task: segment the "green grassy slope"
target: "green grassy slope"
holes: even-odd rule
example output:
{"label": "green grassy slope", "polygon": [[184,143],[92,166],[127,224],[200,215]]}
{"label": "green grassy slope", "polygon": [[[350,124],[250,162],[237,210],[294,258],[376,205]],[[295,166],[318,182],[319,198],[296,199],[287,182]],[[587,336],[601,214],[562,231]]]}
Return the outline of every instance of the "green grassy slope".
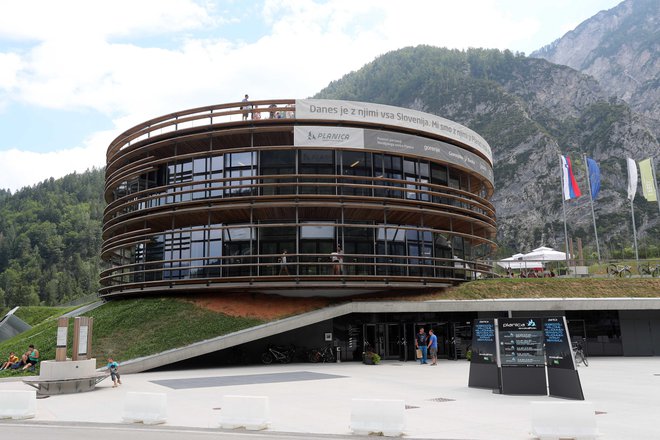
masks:
{"label": "green grassy slope", "polygon": [[[212,311],[183,300],[171,297],[112,301],[84,315],[94,317],[92,356],[96,358],[98,367],[104,365],[108,355],[123,361],[164,351],[261,324],[266,320],[235,317]],[[420,301],[442,299],[549,298],[569,298],[660,297],[660,279],[643,278],[623,279],[608,279],[543,278],[539,279],[502,279],[475,281],[433,294],[407,295],[394,294],[381,300]],[[43,359],[53,359],[55,355],[57,317],[72,309],[68,308],[21,307],[20,317],[33,325],[32,329],[0,344],[0,358],[5,359],[11,350],[22,354],[32,342],[40,351]],[[69,326],[69,357],[72,351],[73,327],[73,318]],[[353,299],[363,301],[376,301],[380,299],[363,297]],[[18,373],[1,371],[0,377]]]}
{"label": "green grassy slope", "polygon": [[[167,297],[117,301],[110,302],[84,315],[94,317],[92,348],[92,356],[96,358],[98,366],[104,365],[108,356],[123,360],[149,355],[261,324],[262,320],[231,317],[223,314],[203,309],[183,300]],[[61,313],[43,314],[50,316],[29,330],[9,340],[0,343],[0,356],[5,359],[11,350],[20,353],[25,352],[29,344],[34,344],[41,354],[42,359],[54,359],[55,353],[57,318]],[[73,335],[73,319],[71,319],[68,334],[69,357],[71,355]],[[0,377],[16,373],[1,371]],[[26,308],[28,314],[30,308]]]}
{"label": "green grassy slope", "polygon": [[660,297],[660,278],[634,278],[630,279],[610,278],[545,278],[515,279],[504,278],[502,279],[477,281],[463,284],[451,289],[442,295],[442,299],[484,299],[507,298],[603,298],[626,297]]}

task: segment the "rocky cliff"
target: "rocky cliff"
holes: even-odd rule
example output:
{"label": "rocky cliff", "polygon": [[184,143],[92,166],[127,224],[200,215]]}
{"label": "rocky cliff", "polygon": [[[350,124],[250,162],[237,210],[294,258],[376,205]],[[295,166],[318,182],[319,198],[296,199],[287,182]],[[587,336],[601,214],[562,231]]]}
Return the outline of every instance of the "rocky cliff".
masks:
{"label": "rocky cliff", "polygon": [[531,54],[532,57],[543,58],[555,63],[568,66],[594,77],[605,91],[629,103],[632,109],[652,119],[657,135],[660,119],[660,0],[626,0],[614,8],[599,13],[551,44]]}
{"label": "rocky cliff", "polygon": [[[413,108],[442,116],[468,126],[484,136],[494,150],[496,190],[493,200],[498,214],[498,240],[503,253],[528,250],[542,244],[563,248],[564,237],[560,183],[559,154],[569,154],[573,161],[579,184],[587,192],[582,154],[593,158],[601,165],[602,189],[595,206],[602,252],[607,254],[633,245],[629,205],[625,197],[626,176],[625,157],[642,159],[658,153],[660,146],[648,119],[634,112],[626,102],[610,95],[594,78],[567,67],[505,51],[475,49],[464,51],[418,46],[385,54],[356,72],[351,73],[322,90],[316,97],[368,101]],[[572,238],[581,237],[589,251],[595,250],[589,202],[587,196],[566,203],[569,234]],[[658,242],[660,235],[660,224],[657,207],[638,197],[635,203],[638,234],[642,243]]]}

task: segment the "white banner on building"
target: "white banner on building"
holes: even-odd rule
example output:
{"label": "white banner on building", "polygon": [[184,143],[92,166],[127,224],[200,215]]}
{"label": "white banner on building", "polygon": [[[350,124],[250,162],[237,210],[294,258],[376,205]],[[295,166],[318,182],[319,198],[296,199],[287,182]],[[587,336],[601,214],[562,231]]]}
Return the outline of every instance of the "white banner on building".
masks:
{"label": "white banner on building", "polygon": [[364,129],[344,127],[303,126],[296,126],[294,129],[294,146],[327,147],[339,147],[364,148]]}
{"label": "white banner on building", "polygon": [[349,101],[331,100],[303,99],[295,101],[296,118],[303,120],[335,120],[376,123],[425,131],[458,141],[482,153],[492,165],[493,161],[491,148],[485,140],[475,132],[455,122],[430,114],[419,111],[386,105]]}
{"label": "white banner on building", "polygon": [[340,147],[367,149],[378,152],[390,152],[425,158],[459,166],[483,176],[493,184],[494,180],[492,167],[488,162],[479,156],[464,149],[445,142],[432,140],[424,137],[382,130],[360,129],[346,127],[296,126],[294,130],[294,146],[335,148]]}

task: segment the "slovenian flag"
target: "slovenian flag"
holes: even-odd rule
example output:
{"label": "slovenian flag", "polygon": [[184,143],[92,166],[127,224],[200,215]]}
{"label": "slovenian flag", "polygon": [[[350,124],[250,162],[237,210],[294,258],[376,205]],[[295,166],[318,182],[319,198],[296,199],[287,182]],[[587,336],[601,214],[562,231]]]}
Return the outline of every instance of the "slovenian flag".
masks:
{"label": "slovenian flag", "polygon": [[562,155],[561,157],[562,167],[562,176],[563,190],[564,200],[568,200],[574,198],[580,197],[581,193],[575,178],[573,174],[570,158]]}

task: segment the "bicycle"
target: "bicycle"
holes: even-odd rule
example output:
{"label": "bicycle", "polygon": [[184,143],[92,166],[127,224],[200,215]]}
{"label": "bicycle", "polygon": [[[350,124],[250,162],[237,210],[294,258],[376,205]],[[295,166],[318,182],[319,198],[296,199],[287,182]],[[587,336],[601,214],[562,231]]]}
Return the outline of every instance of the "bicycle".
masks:
{"label": "bicycle", "polygon": [[638,271],[640,275],[640,276],[649,275],[655,278],[660,277],[660,264],[655,264],[655,266],[651,266],[648,262],[643,264],[638,265]]}
{"label": "bicycle", "polygon": [[610,264],[607,268],[607,272],[610,277],[618,276],[622,278],[630,278],[632,275],[631,270],[631,266],[627,265],[620,266],[615,264]]}
{"label": "bicycle", "polygon": [[334,362],[335,359],[333,347],[332,345],[326,345],[325,347],[318,349],[311,349],[308,353],[308,360],[313,363],[324,362],[322,363],[329,362]]}
{"label": "bicycle", "polygon": [[267,365],[272,363],[275,360],[281,363],[290,363],[293,359],[295,352],[295,346],[284,347],[280,346],[268,345],[265,352],[261,355],[261,359],[263,363]]}
{"label": "bicycle", "polygon": [[574,341],[572,345],[573,345],[574,354],[575,358],[575,363],[577,367],[581,363],[586,367],[588,367],[588,362],[587,357],[583,349],[583,347],[582,343],[584,339],[581,341]]}

